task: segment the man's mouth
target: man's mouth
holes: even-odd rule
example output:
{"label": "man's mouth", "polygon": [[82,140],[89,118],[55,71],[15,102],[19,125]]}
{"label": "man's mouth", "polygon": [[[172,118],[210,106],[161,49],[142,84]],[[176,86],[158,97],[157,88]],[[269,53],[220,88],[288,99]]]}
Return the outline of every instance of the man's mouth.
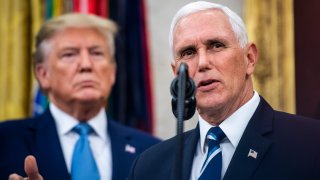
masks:
{"label": "man's mouth", "polygon": [[200,81],[197,86],[197,89],[200,91],[208,91],[213,89],[217,86],[219,81],[214,79],[207,79],[209,80]]}
{"label": "man's mouth", "polygon": [[218,82],[216,80],[210,79],[211,80],[200,81],[202,82],[198,83],[198,87],[197,85],[198,88],[203,86],[207,86],[215,82]]}
{"label": "man's mouth", "polygon": [[88,80],[84,80],[76,84],[79,86],[84,87],[93,87],[97,85],[98,84],[94,81]]}

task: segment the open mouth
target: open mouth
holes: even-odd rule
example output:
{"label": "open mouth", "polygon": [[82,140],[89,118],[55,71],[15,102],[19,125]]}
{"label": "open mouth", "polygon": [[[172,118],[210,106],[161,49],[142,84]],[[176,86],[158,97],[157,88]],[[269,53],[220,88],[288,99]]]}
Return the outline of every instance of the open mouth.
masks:
{"label": "open mouth", "polygon": [[217,88],[219,84],[219,81],[215,79],[209,79],[201,81],[200,81],[197,86],[197,90],[201,91],[202,92],[206,92],[211,91]]}
{"label": "open mouth", "polygon": [[197,87],[199,88],[200,87],[207,86],[213,84],[213,83],[218,81],[214,80],[210,79],[211,80],[202,81],[199,83]]}

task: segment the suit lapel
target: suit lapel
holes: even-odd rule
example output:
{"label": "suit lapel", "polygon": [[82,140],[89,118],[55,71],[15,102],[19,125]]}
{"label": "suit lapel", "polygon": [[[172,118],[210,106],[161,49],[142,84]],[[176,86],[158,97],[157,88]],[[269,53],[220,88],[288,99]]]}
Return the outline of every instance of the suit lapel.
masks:
{"label": "suit lapel", "polygon": [[132,140],[133,136],[128,133],[128,130],[112,121],[111,119],[108,119],[108,132],[110,139],[111,143],[112,155],[112,179],[116,180],[117,179],[124,179],[128,173],[130,169],[131,165],[136,156],[136,154],[140,153],[140,151],[139,147],[135,147],[131,140]]}
{"label": "suit lapel", "polygon": [[253,132],[248,132],[247,130],[246,134],[243,135],[242,139],[239,144],[237,149],[233,156],[229,166],[225,175],[224,180],[241,179],[250,179],[251,176],[259,165],[265,154],[270,146],[272,142],[269,140],[264,138]]}
{"label": "suit lapel", "polygon": [[224,180],[241,179],[249,179],[253,174],[255,170],[259,165],[264,157],[266,153],[272,144],[272,141],[262,136],[272,131],[273,110],[265,101],[262,97],[260,103],[257,109],[246,128],[242,137],[234,154],[224,177]]}
{"label": "suit lapel", "polygon": [[183,165],[182,169],[182,175],[184,180],[189,180],[190,178],[192,167],[194,156],[198,142],[200,136],[199,129],[199,125],[196,125],[198,126],[194,129],[190,131],[190,134],[185,136],[184,145]]}
{"label": "suit lapel", "polygon": [[[122,146],[123,148],[123,144],[125,144],[124,139],[120,133],[116,130],[115,129],[114,125],[108,119],[108,133],[110,138],[112,151],[112,179],[117,179],[116,175],[119,174],[119,173],[123,159],[125,155],[122,150],[121,152],[120,150]],[[115,159],[116,158],[118,159]]]}
{"label": "suit lapel", "polygon": [[45,113],[40,116],[35,118],[35,120],[31,124],[27,133],[26,137],[30,145],[31,152],[35,155],[38,165],[40,173],[46,178],[55,179],[65,177],[61,179],[69,179],[70,177],[67,169],[62,150],[59,140],[55,124],[52,116],[48,108]]}

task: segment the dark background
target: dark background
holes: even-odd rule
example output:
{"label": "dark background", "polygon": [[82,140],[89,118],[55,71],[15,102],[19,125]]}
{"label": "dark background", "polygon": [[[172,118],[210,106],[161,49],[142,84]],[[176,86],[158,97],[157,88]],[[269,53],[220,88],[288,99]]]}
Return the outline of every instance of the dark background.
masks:
{"label": "dark background", "polygon": [[294,0],[294,8],[295,38],[295,54],[296,96],[296,106],[297,114],[320,119],[320,56],[320,0],[309,0],[305,1],[301,0]]}

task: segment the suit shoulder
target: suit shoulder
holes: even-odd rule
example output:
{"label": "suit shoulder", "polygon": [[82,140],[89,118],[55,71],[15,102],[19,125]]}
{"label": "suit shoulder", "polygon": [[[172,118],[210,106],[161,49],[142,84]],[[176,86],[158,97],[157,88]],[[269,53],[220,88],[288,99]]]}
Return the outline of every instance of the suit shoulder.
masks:
{"label": "suit shoulder", "polygon": [[18,134],[17,130],[21,130],[28,127],[28,126],[33,120],[33,118],[25,118],[23,119],[18,119],[6,120],[0,123],[0,134],[4,133],[5,134],[12,132],[12,134],[14,129],[16,134],[17,132]]}
{"label": "suit shoulder", "polygon": [[[176,136],[174,136],[155,145],[146,150],[141,156],[147,156],[151,155],[151,156],[155,154],[164,154],[169,153],[169,154],[175,151],[178,141],[178,137]],[[195,130],[191,130],[184,133],[184,140],[188,139]]]}
{"label": "suit shoulder", "polygon": [[274,120],[273,122],[274,126],[274,130],[281,129],[281,132],[277,131],[277,133],[281,133],[283,137],[289,136],[294,137],[296,136],[300,138],[310,139],[314,139],[314,137],[316,137],[320,136],[320,120],[315,119],[303,116],[291,114],[283,112],[275,112],[274,115]]}
{"label": "suit shoulder", "polygon": [[278,120],[282,122],[287,122],[293,124],[302,124],[306,125],[315,126],[315,128],[320,128],[320,120],[312,118],[299,115],[292,114],[284,112],[279,111],[275,111],[275,112],[274,116],[276,120]]}
{"label": "suit shoulder", "polygon": [[15,137],[17,137],[24,136],[27,131],[32,130],[39,124],[40,124],[47,121],[48,117],[46,114],[44,114],[34,117],[32,117],[17,119],[7,120],[0,123],[0,136],[10,137],[11,139]]}
{"label": "suit shoulder", "polygon": [[162,141],[158,138],[141,130],[135,129],[131,127],[128,127],[112,120],[109,120],[108,118],[109,123],[108,124],[108,131],[112,131],[110,133],[122,135],[126,136],[127,139],[136,139],[143,142],[143,141],[150,142],[154,144],[159,142]]}

